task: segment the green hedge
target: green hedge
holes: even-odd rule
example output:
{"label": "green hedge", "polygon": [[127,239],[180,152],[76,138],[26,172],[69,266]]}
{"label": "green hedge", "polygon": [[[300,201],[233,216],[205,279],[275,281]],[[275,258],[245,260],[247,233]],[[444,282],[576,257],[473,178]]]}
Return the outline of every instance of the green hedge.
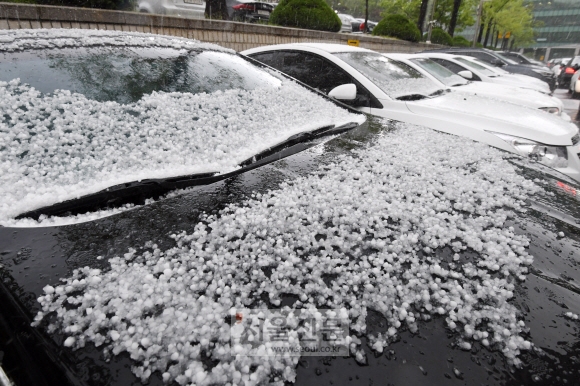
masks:
{"label": "green hedge", "polygon": [[453,46],[466,47],[470,47],[472,43],[462,36],[454,36],[453,39]]}
{"label": "green hedge", "polygon": [[436,27],[437,28],[433,28],[431,35],[431,41],[433,44],[437,44],[451,46],[453,43],[453,39],[447,32],[440,28]]}
{"label": "green hedge", "polygon": [[315,30],[334,32],[340,31],[341,27],[341,21],[337,15],[324,0],[281,0],[272,13],[269,20],[271,24],[282,26],[293,27]]}
{"label": "green hedge", "polygon": [[376,36],[382,36],[393,37],[413,42],[417,42],[421,40],[421,34],[417,26],[405,16],[397,14],[391,14],[382,19],[374,28],[372,34]]}

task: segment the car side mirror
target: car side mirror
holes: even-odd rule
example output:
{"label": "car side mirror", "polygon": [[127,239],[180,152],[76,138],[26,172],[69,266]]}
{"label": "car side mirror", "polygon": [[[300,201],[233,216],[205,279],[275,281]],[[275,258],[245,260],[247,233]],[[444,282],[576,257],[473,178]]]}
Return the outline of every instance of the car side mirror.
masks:
{"label": "car side mirror", "polygon": [[344,84],[336,87],[331,90],[328,94],[328,96],[342,101],[352,101],[356,99],[357,95],[357,89],[355,84],[351,83],[347,84]]}
{"label": "car side mirror", "polygon": [[495,66],[499,66],[500,67],[505,65],[506,64],[502,61],[498,59],[493,59],[490,63]]}
{"label": "car side mirror", "polygon": [[468,80],[471,80],[473,78],[473,74],[472,72],[467,70],[462,70],[464,71],[459,71],[457,74],[462,77]]}

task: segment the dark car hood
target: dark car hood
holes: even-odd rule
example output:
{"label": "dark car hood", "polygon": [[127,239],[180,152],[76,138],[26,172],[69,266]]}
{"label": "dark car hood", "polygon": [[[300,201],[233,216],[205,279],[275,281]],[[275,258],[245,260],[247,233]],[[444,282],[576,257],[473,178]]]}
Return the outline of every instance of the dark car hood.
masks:
{"label": "dark car hood", "polygon": [[[126,254],[129,248],[155,244],[163,251],[175,247],[174,234],[194,232],[204,213],[219,215],[229,204],[241,205],[257,193],[265,194],[311,173],[321,167],[335,163],[355,149],[361,149],[379,133],[385,135],[396,126],[381,129],[379,122],[373,121],[316,148],[208,186],[197,187],[152,204],[103,219],[69,226],[45,228],[0,228],[0,292],[2,307],[0,315],[0,352],[4,353],[3,366],[19,384],[127,385],[139,383],[130,370],[132,362],[124,353],[106,362],[100,349],[89,343],[84,349],[73,351],[62,346],[65,336],[58,334],[48,334],[44,328],[34,328],[29,325],[39,308],[37,300],[46,285],[58,286],[60,279],[85,266],[107,270],[109,258]],[[545,192],[535,196],[522,213],[516,214],[505,223],[516,233],[530,240],[528,252],[536,258],[524,282],[515,283],[514,297],[509,301],[527,326],[522,336],[532,341],[537,349],[523,352],[520,357],[525,365],[517,369],[508,365],[502,353],[476,344],[466,351],[457,345],[456,333],[447,328],[444,316],[418,322],[418,331],[401,330],[396,340],[388,345],[382,354],[373,355],[363,335],[362,346],[366,351],[367,363],[361,366],[352,358],[304,357],[298,362],[296,385],[326,384],[343,385],[362,382],[372,384],[446,385],[459,381],[465,384],[558,384],[564,379],[574,383],[580,364],[575,358],[580,354],[577,314],[580,309],[580,274],[578,270],[580,235],[577,225],[580,221],[575,186],[564,179],[559,180],[523,164],[516,169],[530,180],[538,179]],[[366,318],[367,332],[385,333],[388,326],[384,317],[370,311]],[[436,255],[443,261],[453,261],[454,251],[442,248]],[[152,374],[149,385],[163,385],[160,374]],[[429,173],[425,170],[414,170],[412,165],[400,165],[413,173]],[[475,264],[477,253],[468,251]],[[460,169],[457,173],[469,173],[469,169]],[[407,183],[402,174],[399,183]],[[474,206],[480,200],[474,196]]]}

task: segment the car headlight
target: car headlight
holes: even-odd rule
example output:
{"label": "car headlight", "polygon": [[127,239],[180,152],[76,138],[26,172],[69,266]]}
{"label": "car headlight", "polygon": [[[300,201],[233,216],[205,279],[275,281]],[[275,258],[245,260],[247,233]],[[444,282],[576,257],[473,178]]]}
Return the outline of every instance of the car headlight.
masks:
{"label": "car headlight", "polygon": [[532,160],[536,161],[553,168],[564,168],[568,166],[568,158],[566,146],[554,146],[546,145],[524,138],[516,137],[501,133],[493,132],[488,132],[497,136],[509,144],[515,149],[517,153]]}
{"label": "car headlight", "polygon": [[553,114],[560,114],[560,109],[557,107],[541,107],[540,110]]}

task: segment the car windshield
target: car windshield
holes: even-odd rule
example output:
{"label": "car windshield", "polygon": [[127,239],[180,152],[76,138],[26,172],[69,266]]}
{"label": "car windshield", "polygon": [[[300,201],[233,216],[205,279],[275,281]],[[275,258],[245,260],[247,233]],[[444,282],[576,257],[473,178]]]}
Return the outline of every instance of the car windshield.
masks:
{"label": "car windshield", "polygon": [[396,99],[412,96],[421,96],[425,97],[440,93],[443,89],[431,80],[425,77],[416,70],[405,64],[394,60],[389,59],[378,53],[366,52],[347,52],[334,54],[360,72],[377,86],[390,97]]}
{"label": "car windshield", "polygon": [[422,68],[436,78],[445,85],[450,87],[464,85],[469,82],[462,77],[455,74],[446,68],[431,60],[426,58],[412,58],[411,61]]}
{"label": "car windshield", "polygon": [[59,89],[63,89],[82,94],[90,99],[103,102],[110,101],[126,104],[139,101],[143,96],[154,91],[173,92],[187,92],[195,94],[238,89],[251,90],[262,87],[280,87],[281,81],[268,74],[241,58],[225,52],[205,51],[193,51],[163,47],[78,47],[28,52],[0,53],[0,81],[8,81],[19,78],[45,95]]}
{"label": "car windshield", "polygon": [[580,56],[575,56],[577,57],[574,57],[572,61],[567,65],[572,66],[579,64],[580,64]]}
{"label": "car windshield", "polygon": [[0,74],[0,106],[4,112],[0,119],[0,225],[23,213],[87,196],[129,183],[182,176],[223,175],[235,172],[255,156],[286,142],[293,136],[320,128],[364,121],[363,117],[349,112],[289,80],[277,77],[231,52],[220,52],[204,49],[186,50],[169,46],[163,47],[106,46],[88,47],[43,50],[25,50],[1,53]]}
{"label": "car windshield", "polygon": [[489,77],[496,77],[497,75],[496,73],[484,66],[471,60],[460,57],[455,57],[454,59],[467,67],[471,70],[476,70],[477,72]]}

